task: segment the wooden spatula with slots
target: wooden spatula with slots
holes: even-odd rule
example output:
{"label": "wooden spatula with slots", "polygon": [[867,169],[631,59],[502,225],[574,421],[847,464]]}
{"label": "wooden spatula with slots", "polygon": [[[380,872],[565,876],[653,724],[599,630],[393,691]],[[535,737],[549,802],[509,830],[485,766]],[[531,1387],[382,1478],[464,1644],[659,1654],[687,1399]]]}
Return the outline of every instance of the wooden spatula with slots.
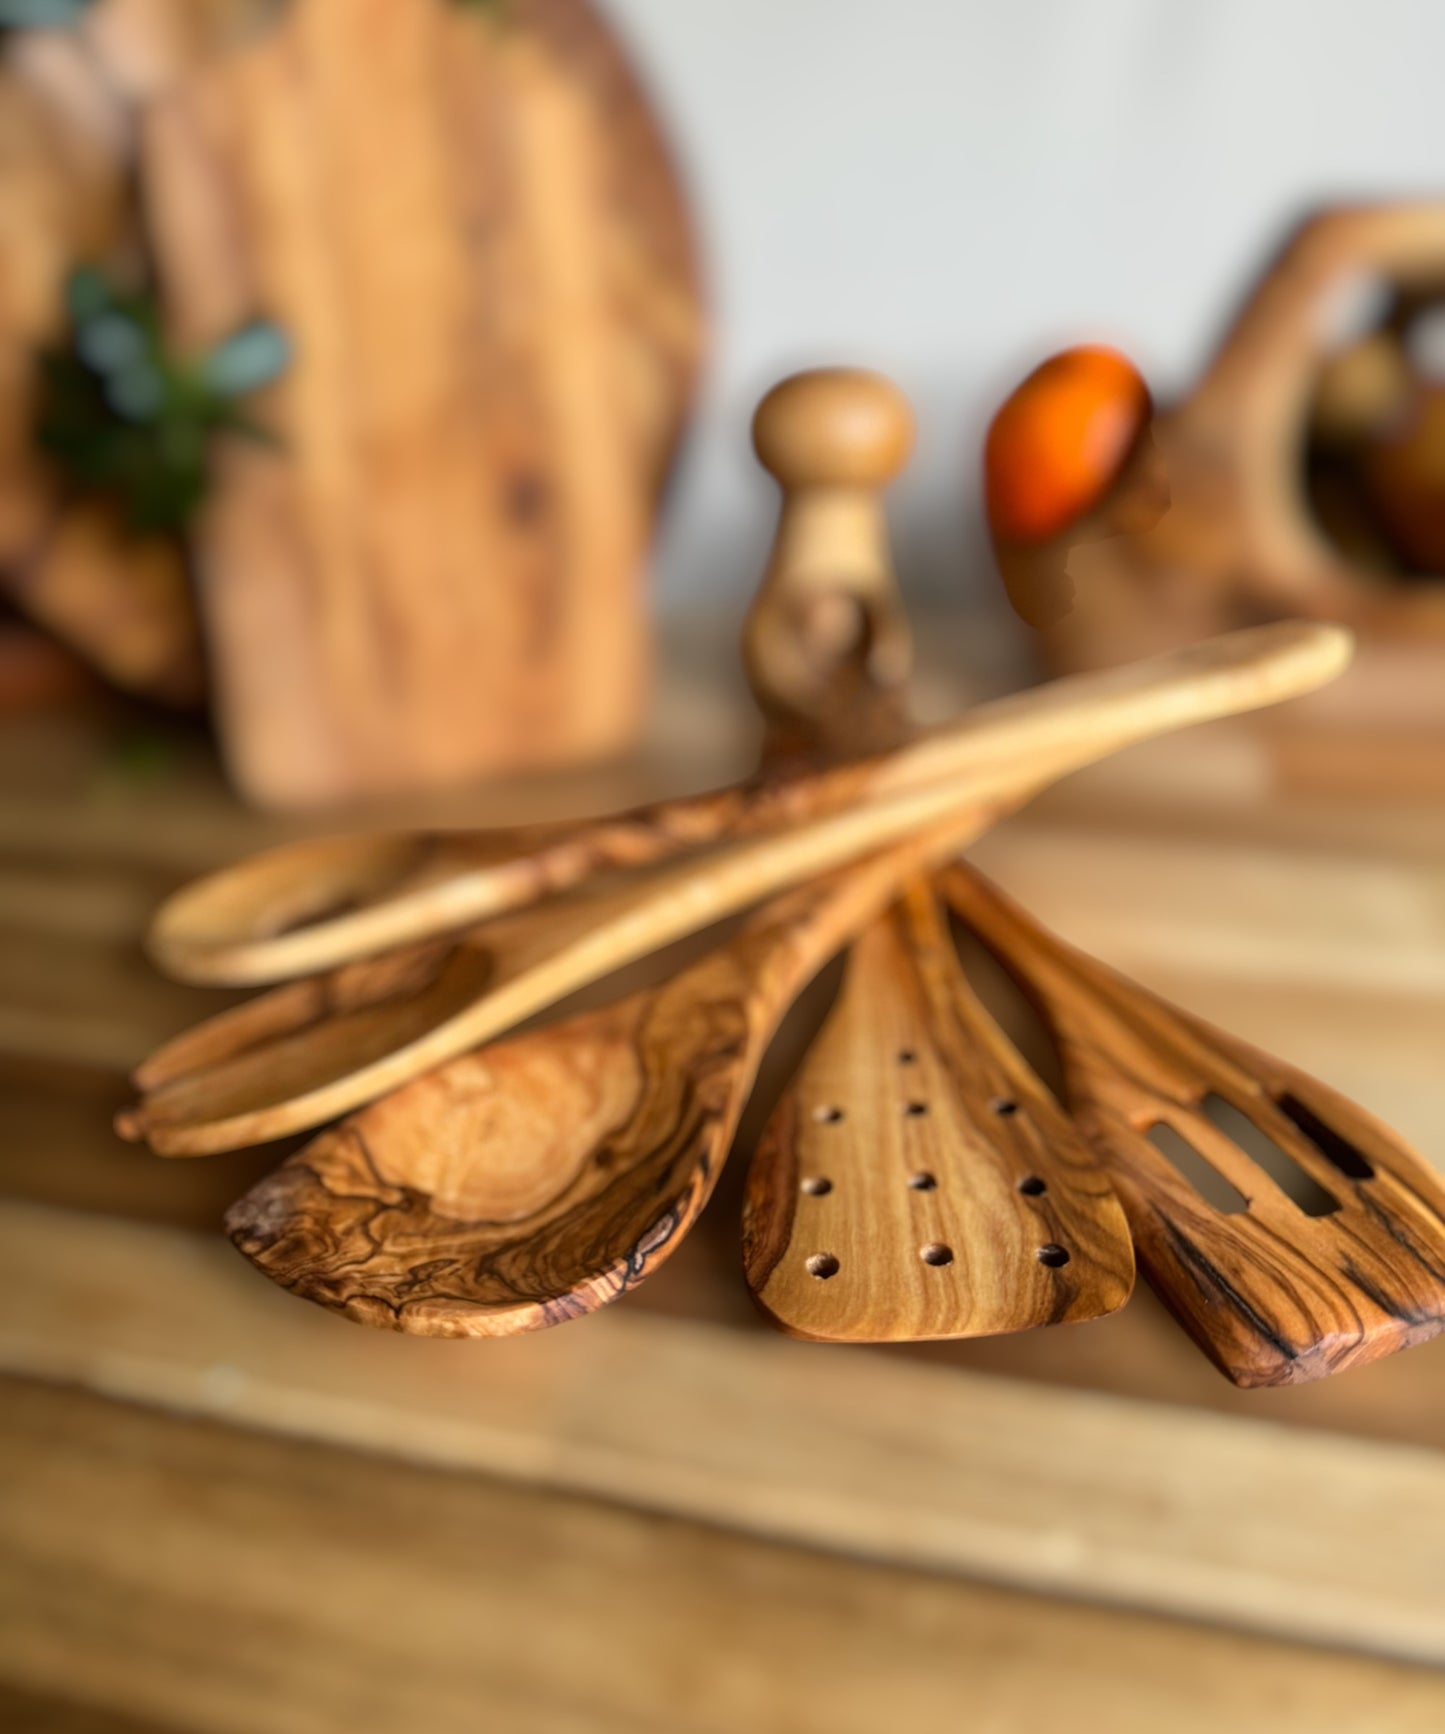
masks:
{"label": "wooden spatula with slots", "polygon": [[[1058,1043],[1070,1109],[1123,1202],[1145,1275],[1206,1355],[1238,1386],[1284,1385],[1316,1379],[1425,1340],[1445,1329],[1445,1183],[1419,1156],[1378,1120],[1322,1083],[1167,1003],[1052,936],[973,870],[952,867],[939,879],[948,903],[995,953],[1034,1001]],[[1298,1168],[1310,1189],[1284,1188],[1219,1123],[1221,1103]],[[1160,1128],[1185,1142],[1226,1184],[1227,1203],[1211,1203],[1168,1157]]]}

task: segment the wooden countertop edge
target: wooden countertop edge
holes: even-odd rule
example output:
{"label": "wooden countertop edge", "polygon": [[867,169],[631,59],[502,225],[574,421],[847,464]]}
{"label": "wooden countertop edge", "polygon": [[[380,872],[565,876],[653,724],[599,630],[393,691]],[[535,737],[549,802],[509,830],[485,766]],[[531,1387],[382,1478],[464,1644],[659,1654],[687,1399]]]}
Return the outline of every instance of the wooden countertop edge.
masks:
{"label": "wooden countertop edge", "polygon": [[620,1308],[539,1337],[493,1343],[419,1341],[366,1331],[274,1291],[222,1243],[179,1231],[11,1201],[0,1205],[0,1258],[9,1296],[0,1325],[0,1370],[240,1425],[596,1497],[810,1547],[1419,1662],[1445,1663],[1445,1476],[1437,1453],[921,1365],[875,1351],[828,1349]]}

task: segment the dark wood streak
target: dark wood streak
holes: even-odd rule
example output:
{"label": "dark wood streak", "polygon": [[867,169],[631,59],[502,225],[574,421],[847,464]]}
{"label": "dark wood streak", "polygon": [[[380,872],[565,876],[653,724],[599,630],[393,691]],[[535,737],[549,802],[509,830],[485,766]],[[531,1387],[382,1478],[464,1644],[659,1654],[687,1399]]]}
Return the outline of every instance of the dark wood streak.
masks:
{"label": "dark wood streak", "polygon": [[[1240,1386],[1285,1385],[1319,1378],[1425,1340],[1445,1329],[1445,1186],[1421,1158],[1373,1116],[1311,1077],[1167,1003],[1046,933],[975,873],[949,875],[949,900],[1019,981],[1052,1029],[1062,1060],[1069,1103],[1125,1205],[1145,1275],[1186,1330],[1227,1377]],[[1308,1217],[1246,1153],[1214,1127],[1200,1105],[1215,1093],[1244,1113],[1339,1204],[1332,1214]],[[1213,1208],[1146,1137],[1157,1122],[1171,1125],[1242,1194],[1248,1207],[1231,1215]],[[1317,1143],[1278,1105],[1291,1098],[1328,1136]],[[1329,1148],[1352,1153],[1347,1170]]]}

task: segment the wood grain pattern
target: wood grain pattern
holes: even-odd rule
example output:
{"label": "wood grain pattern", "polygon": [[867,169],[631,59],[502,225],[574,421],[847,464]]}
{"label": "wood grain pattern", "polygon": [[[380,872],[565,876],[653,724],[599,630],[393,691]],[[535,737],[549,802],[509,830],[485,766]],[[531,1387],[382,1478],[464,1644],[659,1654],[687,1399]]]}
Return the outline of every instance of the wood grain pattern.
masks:
{"label": "wood grain pattern", "polygon": [[1088,1147],[975,997],[964,976],[931,884],[921,880],[892,912],[853,942],[840,1000],[769,1123],[749,1171],[744,1220],[744,1253],[749,1287],[767,1316],[790,1334],[822,1341],[885,1342],[986,1335],[1103,1316],[1123,1305],[1132,1289],[1134,1257],[1124,1213]]}
{"label": "wood grain pattern", "polygon": [[[0,1724],[16,1734],[235,1734],[237,1683],[263,1682],[273,1734],[475,1734],[479,1711],[509,1734],[716,1734],[724,1722],[756,1734],[870,1734],[898,1723],[947,1726],[962,1699],[989,1734],[1028,1734],[1087,1715],[1114,1734],[1434,1734],[1445,1717],[1445,1679],[1436,1671],[1072,1601],[765,1542],[711,1523],[674,1521],[474,1474],[437,1474],[383,1458],[116,1403],[88,1393],[11,1380],[0,1388],[7,1424],[0,1446],[9,1499],[0,1524]],[[385,1644],[372,1630],[378,1607],[388,1609]],[[672,1664],[658,1667],[658,1637],[665,1636]]]}
{"label": "wood grain pattern", "polygon": [[641,95],[580,0],[520,0],[504,17],[442,0],[299,0],[262,40],[189,81],[149,112],[142,159],[161,275],[182,341],[200,347],[262,312],[288,332],[297,360],[255,411],[280,441],[276,451],[231,442],[198,542],[201,589],[229,763],[246,792],[271,804],[315,803],[606,753],[632,738],[643,702],[649,655],[641,576],[657,487],[690,396],[702,337],[695,271],[684,210]]}
{"label": "wood grain pattern", "polygon": [[[941,877],[947,900],[997,954],[1035,1001],[1058,1042],[1070,1108],[1118,1191],[1129,1217],[1142,1269],[1187,1331],[1227,1377],[1243,1386],[1289,1384],[1319,1378],[1429,1339],[1445,1328],[1445,1185],[1401,1139],[1357,1105],[1295,1068],[1179,1010],[1047,934],[977,874],[952,868]],[[1210,1097],[1228,1104],[1261,1131],[1322,1193],[1310,1214],[1204,1110]],[[1170,1128],[1234,1189],[1236,1209],[1207,1201],[1147,1134],[1161,1126]]]}
{"label": "wood grain pattern", "polygon": [[1090,676],[1013,697],[976,714],[966,732],[975,748],[963,772],[906,796],[854,808],[771,837],[739,843],[610,892],[520,912],[493,932],[406,950],[359,971],[287,985],[170,1042],[136,1074],[146,1099],[119,1123],[127,1135],[147,1137],[164,1154],[203,1154],[315,1127],[463,1053],[600,976],[778,891],[936,826],[959,821],[959,846],[1055,778],[1139,738],[1266,701],[1330,677],[1349,655],[1349,637],[1333,628],[1285,626],[1175,652],[1149,666]]}
{"label": "wood grain pattern", "polygon": [[[0,1312],[0,1369],[57,1384],[425,1467],[429,1486],[463,1486],[478,1475],[502,1477],[514,1501],[527,1488],[551,1489],[895,1566],[1404,1658],[1438,1667],[1445,1655],[1439,1536],[1445,1505],[1439,1453],[1274,1423],[1317,1391],[1258,1392],[1259,1411],[1223,1414],[982,1374],[953,1363],[957,1348],[824,1353],[761,1328],[749,1331],[628,1306],[607,1309],[578,1328],[477,1346],[359,1330],[264,1283],[220,1240],[73,1211],[0,1205],[0,1260],[26,1306]],[[1098,1326],[1008,1339],[1021,1347],[1113,1331],[1134,1309]],[[89,1474],[78,1479],[117,1521],[131,1508]],[[314,1614],[335,1607],[307,1581],[296,1604]],[[7,1518],[39,1520],[35,1501],[8,1499]],[[139,1544],[116,1557],[149,1563],[167,1550]],[[387,1548],[385,1604],[402,1606]],[[187,1607],[196,1604],[196,1572],[177,1573]],[[464,1550],[468,1580],[479,1580],[475,1550]],[[11,1619],[0,1630],[24,1647]]]}
{"label": "wood grain pattern", "polygon": [[532,903],[609,870],[663,862],[722,839],[769,835],[951,783],[960,800],[990,800],[1031,782],[1024,770],[1035,762],[1044,781],[1149,736],[1296,697],[1337,677],[1352,653],[1349,635],[1327,625],[1295,622],[1244,630],[1122,669],[1074,677],[982,705],[890,753],[825,767],[796,762],[743,783],[598,819],[504,833],[403,833],[311,840],[274,850],[206,876],[166,901],[154,920],[147,944],[166,971],[191,981],[251,985],[311,973]]}
{"label": "wood grain pattern", "polygon": [[672,979],[611,1006],[472,1052],[384,1097],[313,1141],[231,1206],[225,1225],[237,1247],[275,1282],[360,1322],[427,1336],[502,1336],[562,1323],[623,1296],[671,1256],[714,1190],[766,1047],[797,993],[830,955],[882,907],[918,863],[915,849],[789,894],[753,916],[736,936]]}

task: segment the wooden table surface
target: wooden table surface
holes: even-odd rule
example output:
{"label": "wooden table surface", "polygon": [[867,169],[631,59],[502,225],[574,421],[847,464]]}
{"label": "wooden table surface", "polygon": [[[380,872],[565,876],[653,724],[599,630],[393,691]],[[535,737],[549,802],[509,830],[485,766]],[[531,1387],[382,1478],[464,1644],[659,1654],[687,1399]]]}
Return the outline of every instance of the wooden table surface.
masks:
{"label": "wooden table surface", "polygon": [[[956,1724],[1009,1734],[1047,1728],[1413,1731],[1445,1727],[1445,1343],[1297,1392],[1235,1393],[1201,1361],[1145,1292],[1114,1320],[1015,1339],[896,1352],[818,1349],[777,1339],[751,1316],[738,1272],[736,1161],[703,1225],[655,1281],[623,1306],[542,1337],[498,1344],[416,1342],[351,1327],[267,1286],[215,1234],[219,1211],[276,1153],[165,1165],[115,1143],[104,1127],[135,1058],[219,997],[158,982],[139,956],[138,935],[156,897],[191,873],[296,827],[244,815],[217,786],[203,746],[114,719],[0,729],[0,1323],[0,1727],[87,1730],[829,1730]],[[1274,790],[1250,732],[1216,728],[1074,779],[983,842],[977,857],[1055,927],[1172,996],[1344,1085],[1438,1159],[1445,1150],[1445,812]],[[630,765],[455,802],[450,816],[531,817],[714,780],[745,763],[751,739],[723,638],[676,650],[651,746]],[[934,631],[929,702],[944,709],[981,655]]]}

